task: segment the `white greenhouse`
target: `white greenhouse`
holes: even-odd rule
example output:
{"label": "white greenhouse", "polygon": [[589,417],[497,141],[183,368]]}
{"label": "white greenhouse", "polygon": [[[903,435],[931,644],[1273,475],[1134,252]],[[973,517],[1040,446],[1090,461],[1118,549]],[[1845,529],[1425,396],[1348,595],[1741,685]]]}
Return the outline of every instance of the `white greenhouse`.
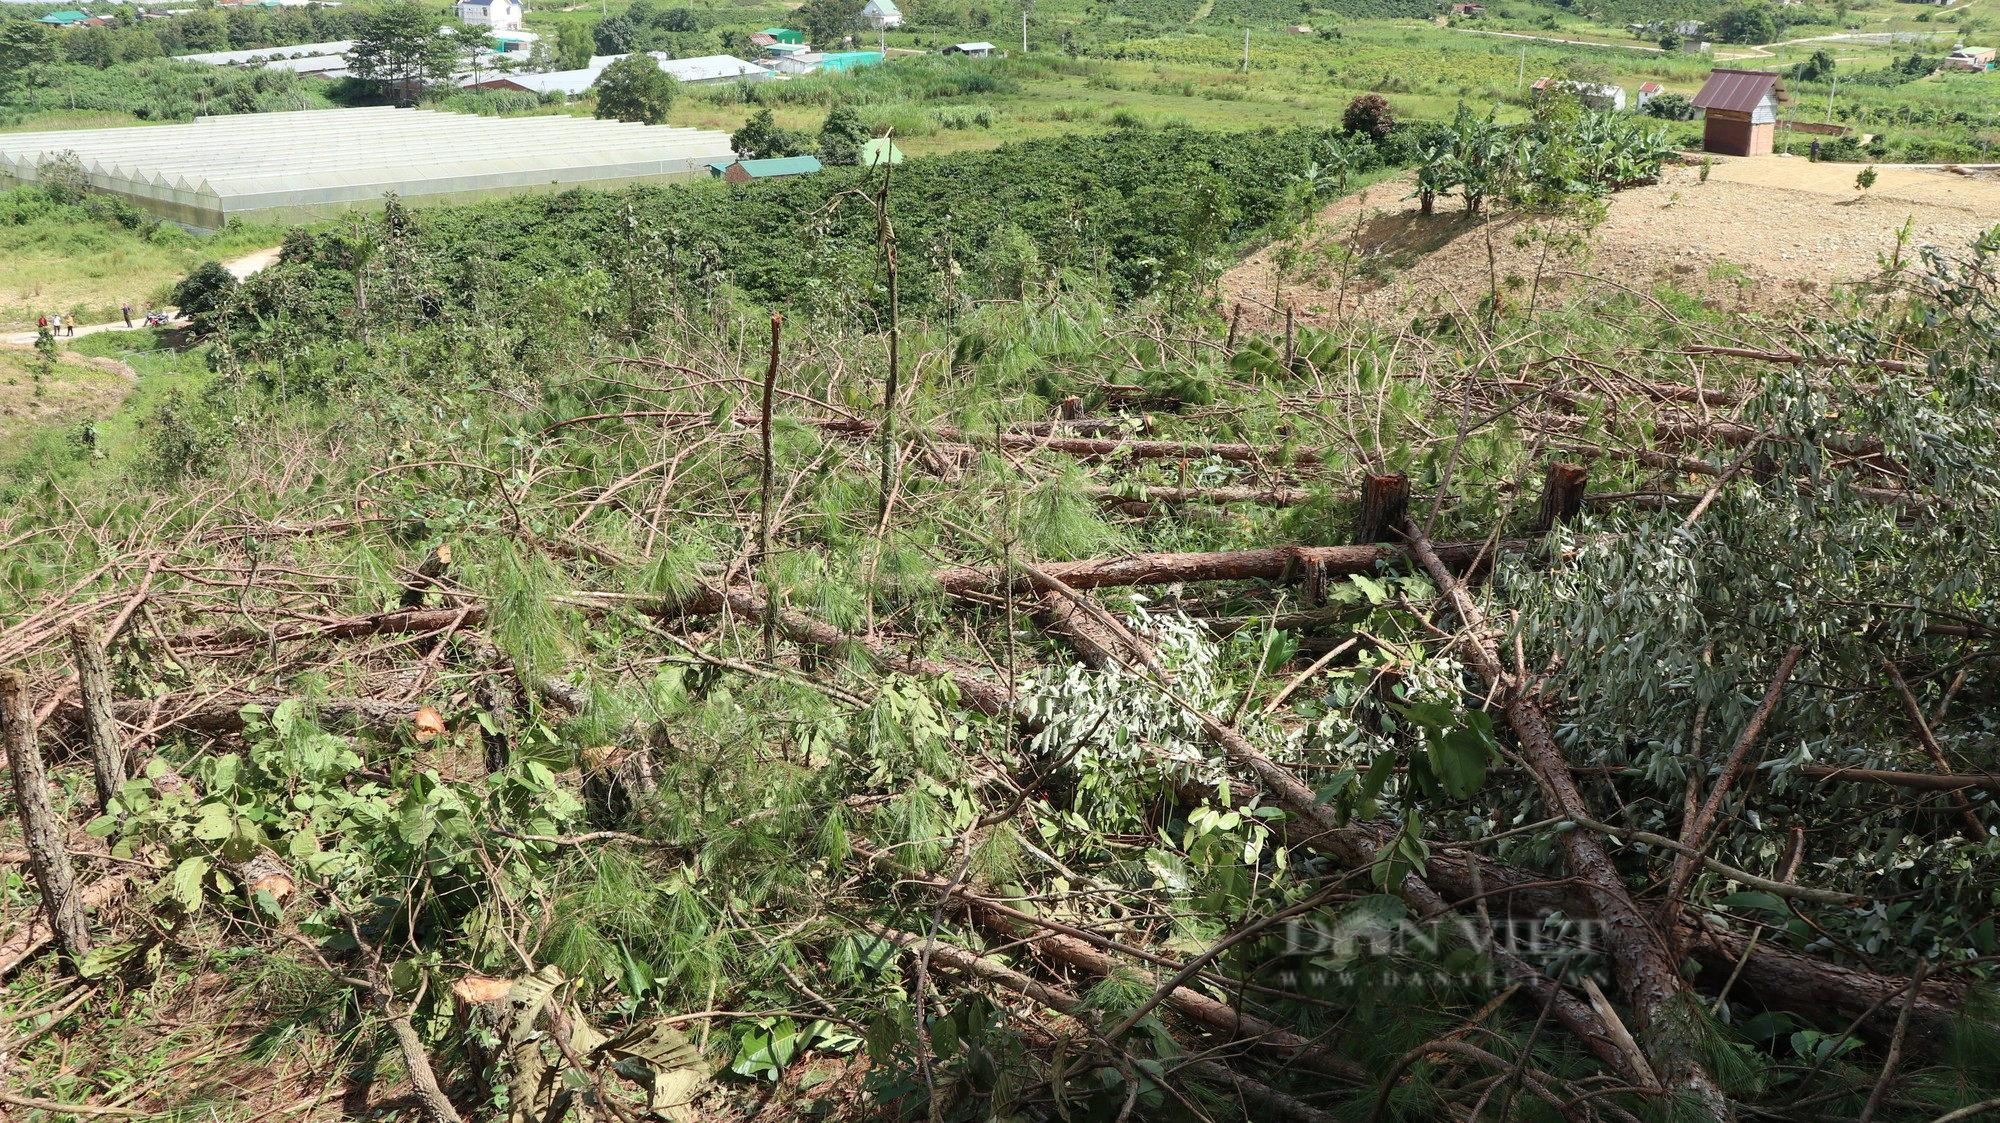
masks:
{"label": "white greenhouse", "polygon": [[308,222],[353,208],[379,204],[389,192],[411,203],[460,203],[505,194],[554,191],[577,187],[612,187],[707,177],[709,164],[734,159],[728,133],[563,116],[500,118],[387,107],[206,117],[182,125],[0,134],[0,187],[35,182],[39,163],[68,150],[76,153],[93,187],[126,199],[151,214],[201,232],[217,229],[232,217],[265,222]]}

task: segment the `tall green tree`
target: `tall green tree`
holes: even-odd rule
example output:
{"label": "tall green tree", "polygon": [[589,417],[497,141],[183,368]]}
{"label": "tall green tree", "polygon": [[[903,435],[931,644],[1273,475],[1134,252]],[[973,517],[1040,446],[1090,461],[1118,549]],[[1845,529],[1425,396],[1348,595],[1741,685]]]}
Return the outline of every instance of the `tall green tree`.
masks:
{"label": "tall green tree", "polygon": [[56,32],[50,27],[25,18],[0,22],[0,88],[28,84],[37,69],[55,64],[62,58]]}
{"label": "tall green tree", "polygon": [[632,54],[609,65],[599,77],[595,86],[597,100],[593,115],[598,118],[655,125],[665,123],[678,91],[679,81],[664,71],[652,56],[644,54]]}
{"label": "tall green tree", "polygon": [[826,166],[849,166],[858,165],[862,146],[870,137],[870,131],[852,106],[843,103],[835,106],[829,111],[819,133],[819,156]]}
{"label": "tall green tree", "polygon": [[456,60],[455,37],[440,34],[439,18],[431,11],[412,3],[391,3],[362,17],[354,35],[354,45],[348,57],[353,76],[373,83],[403,105],[414,102],[428,85],[449,80]]}
{"label": "tall green tree", "polygon": [[732,147],[739,159],[758,159],[786,157],[804,154],[811,150],[813,142],[809,135],[777,125],[772,112],[768,107],[759,110],[738,130],[731,137]]}
{"label": "tall green tree", "polygon": [[1779,36],[1778,23],[1769,7],[1759,4],[1725,10],[1717,15],[1708,28],[1715,38],[1724,42],[1752,44],[1769,43]]}
{"label": "tall green tree", "polygon": [[798,18],[812,43],[822,51],[840,49],[843,38],[859,27],[865,0],[809,0],[798,12]]}
{"label": "tall green tree", "polygon": [[556,36],[555,59],[557,67],[564,70],[581,69],[587,67],[592,56],[594,47],[591,31],[582,24],[575,22],[565,22],[559,29]]}

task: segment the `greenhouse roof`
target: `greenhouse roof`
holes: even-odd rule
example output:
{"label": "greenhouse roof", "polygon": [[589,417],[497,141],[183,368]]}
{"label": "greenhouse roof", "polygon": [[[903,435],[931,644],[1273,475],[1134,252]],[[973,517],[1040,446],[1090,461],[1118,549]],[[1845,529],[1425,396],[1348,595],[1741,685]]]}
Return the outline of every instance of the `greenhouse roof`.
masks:
{"label": "greenhouse roof", "polygon": [[378,201],[389,191],[409,200],[465,200],[486,195],[573,186],[625,184],[691,176],[732,155],[727,133],[570,117],[495,118],[426,110],[375,108],[211,116],[186,125],[0,134],[0,184],[34,181],[42,158],[68,149],[77,153],[92,185],[184,225],[210,229],[233,215],[273,211],[295,220]]}

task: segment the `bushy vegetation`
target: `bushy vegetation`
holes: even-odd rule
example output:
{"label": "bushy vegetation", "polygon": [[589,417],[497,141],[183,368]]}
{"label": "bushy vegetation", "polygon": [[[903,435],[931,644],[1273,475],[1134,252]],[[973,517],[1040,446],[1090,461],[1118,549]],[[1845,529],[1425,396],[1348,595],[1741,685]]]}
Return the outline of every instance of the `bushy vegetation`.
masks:
{"label": "bushy vegetation", "polygon": [[[1415,1119],[1465,1112],[1518,1069],[1526,1092],[1652,1118],[1667,1079],[1691,1119],[1821,1099],[1828,1111],[1923,1122],[1993,1095],[1987,797],[1875,786],[1866,770],[1913,772],[1927,743],[1970,781],[1992,766],[1990,683],[1975,661],[2000,580],[1978,550],[2000,454],[1991,245],[1911,264],[1820,321],[1760,330],[1667,289],[1527,313],[1511,308],[1272,335],[1231,331],[1204,263],[1380,147],[1343,132],[1216,135],[1114,132],[1087,163],[1050,144],[906,163],[889,180],[895,273],[869,176],[408,212],[289,237],[282,262],[246,286],[204,267],[183,294],[210,311],[200,367],[151,400],[127,453],[50,440],[8,469],[1,644],[41,698],[61,695],[70,642],[49,619],[108,619],[150,583],[114,647],[116,693],[156,728],[133,775],[100,807],[76,764],[54,794],[87,867],[143,870],[123,913],[100,912],[90,986],[15,1055],[11,1084],[38,1098],[249,1115],[247,1100],[178,1079],[129,1080],[204,1050],[208,1079],[376,1064],[375,1099],[405,1088],[467,1117],[695,1102],[706,1116],[802,1116],[984,1118],[1060,1105],[1074,1117],[1241,1118],[1387,1115]],[[1522,130],[1467,113],[1452,129],[1536,191],[1602,191],[1627,134],[1559,107]],[[1403,472],[1415,486],[1408,528],[1491,559],[1473,590],[1392,542],[1357,567],[1306,549],[1349,539],[1360,477]],[[1542,549],[1523,487],[1553,455],[1590,465],[1592,505]],[[1067,565],[1100,558],[1133,575],[1226,555],[1229,567],[1124,592]],[[44,1005],[64,966],[44,956],[9,985],[7,1011]],[[1051,443],[1081,426],[1170,444],[1070,450]],[[1239,1009],[1297,1038],[1230,1041]],[[1591,1044],[1610,1009],[1643,1055]],[[1623,901],[1639,923],[1607,937],[1595,918]],[[44,739],[69,739],[74,705],[58,704]],[[1708,858],[1675,872],[1680,837]]]}

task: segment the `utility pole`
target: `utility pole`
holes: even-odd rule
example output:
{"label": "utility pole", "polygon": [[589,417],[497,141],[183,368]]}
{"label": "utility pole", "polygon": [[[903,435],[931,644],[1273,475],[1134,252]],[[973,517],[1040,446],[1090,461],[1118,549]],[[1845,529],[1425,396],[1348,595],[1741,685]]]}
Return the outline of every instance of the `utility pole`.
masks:
{"label": "utility pole", "polygon": [[1244,34],[1244,48],[1242,68],[1243,73],[1247,74],[1249,69],[1250,31],[1246,27]]}
{"label": "utility pole", "polygon": [[1830,125],[1834,109],[1834,98],[1838,84],[1838,72],[1836,67],[1830,89],[1825,123]]}
{"label": "utility pole", "polygon": [[1521,51],[1519,67],[1519,72],[1517,76],[1517,94],[1525,86],[1525,68],[1527,49],[1524,44]]}

